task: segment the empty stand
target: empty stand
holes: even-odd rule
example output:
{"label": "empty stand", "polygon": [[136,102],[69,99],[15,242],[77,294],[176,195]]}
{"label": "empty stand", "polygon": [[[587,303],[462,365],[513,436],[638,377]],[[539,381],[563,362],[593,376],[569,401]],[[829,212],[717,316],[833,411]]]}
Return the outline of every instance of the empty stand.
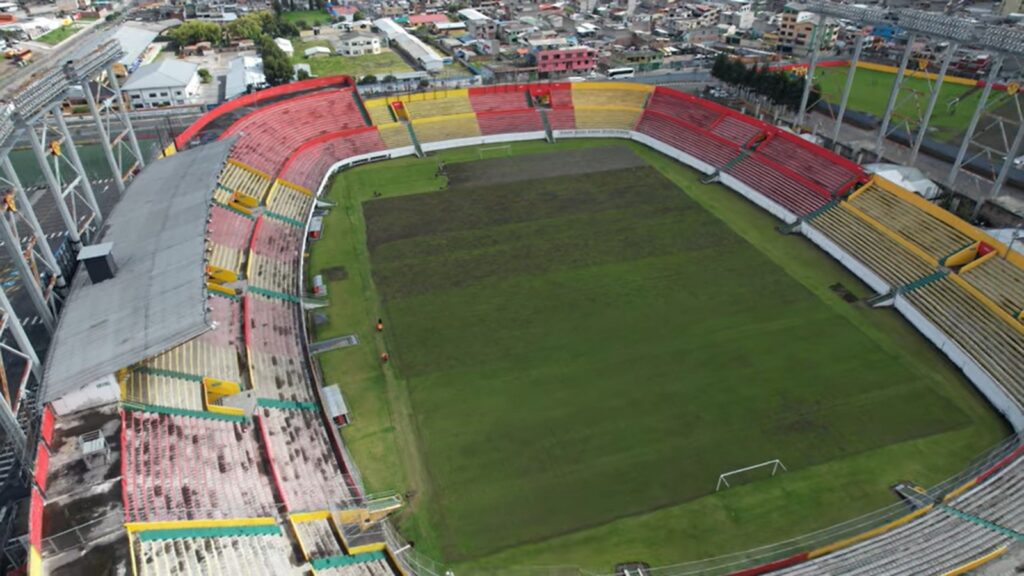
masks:
{"label": "empty stand", "polygon": [[695,128],[704,129],[713,125],[718,119],[723,117],[724,113],[719,110],[711,108],[708,104],[696,98],[675,91],[662,88],[657,88],[652,95],[646,108],[649,111],[653,112],[679,120]]}
{"label": "empty stand", "polygon": [[330,133],[365,126],[365,121],[350,89],[321,92],[284,101],[253,112],[231,126],[224,136],[237,134],[241,136],[232,151],[232,158],[274,177],[287,157],[304,142]]}
{"label": "empty stand", "polygon": [[577,108],[582,107],[595,107],[610,106],[641,109],[646,105],[648,97],[652,90],[650,86],[642,84],[613,83],[580,83],[572,84],[572,105]]}
{"label": "empty stand", "polygon": [[430,92],[410,95],[399,99],[412,120],[442,116],[459,115],[473,112],[468,93],[465,89]]}
{"label": "empty stand", "polygon": [[996,380],[1019,402],[1024,398],[1024,336],[949,278],[943,278],[907,292],[907,299],[924,315],[956,343]]}
{"label": "empty stand", "polygon": [[862,175],[858,167],[850,167],[850,162],[826,151],[796,136],[783,131],[779,131],[757,147],[757,152],[769,158],[786,168],[821,186],[830,194],[834,194],[847,187]]}
{"label": "empty stand", "polygon": [[480,136],[480,131],[475,113],[448,116],[434,117],[412,121],[412,127],[420,143],[426,143]]}
{"label": "empty stand", "polygon": [[126,515],[129,521],[189,520],[203,518],[230,518],[265,516],[275,513],[275,502],[270,480],[264,470],[255,429],[238,419],[234,421],[187,415],[129,411],[125,413],[124,482],[127,506]]}
{"label": "empty stand", "polygon": [[760,123],[751,118],[729,115],[724,117],[711,128],[710,132],[724,139],[744,147],[756,137],[763,133]]}
{"label": "empty stand", "polygon": [[721,168],[736,159],[740,154],[739,148],[734,144],[724,142],[715,138],[711,138],[696,129],[678,122],[669,117],[659,113],[647,111],[642,116],[637,126],[636,130],[710,165],[717,168]]}
{"label": "empty stand", "polygon": [[[369,554],[352,557],[350,562],[329,565],[317,569],[317,574],[327,576],[393,576],[397,574],[391,567],[387,560],[382,554],[378,553],[373,555]],[[364,560],[361,556],[371,557]]]}
{"label": "empty stand", "polygon": [[259,398],[267,398],[299,402],[308,402],[314,400],[304,358],[297,356],[280,356],[256,352],[249,352],[249,364],[252,376],[253,388]]}
{"label": "empty stand", "polygon": [[162,354],[144,361],[143,365],[151,369],[180,374],[202,377],[208,377],[235,382],[242,382],[239,360],[238,351],[232,348],[212,345],[201,339],[197,338],[189,341]]}
{"label": "empty stand", "polygon": [[1024,269],[1011,263],[995,252],[985,260],[961,275],[967,282],[987,295],[1006,312],[1013,316],[1017,316],[1024,308]]}
{"label": "empty stand", "polygon": [[393,123],[379,127],[379,133],[381,138],[384,143],[386,149],[403,148],[403,147],[412,146],[412,141],[409,132],[409,127],[404,123]]}
{"label": "empty stand", "polygon": [[324,512],[320,517],[299,520],[293,516],[292,523],[308,560],[337,556],[341,556],[345,553],[332,525],[328,512]]}
{"label": "empty stand", "polygon": [[962,519],[941,509],[936,509],[915,520],[887,532],[877,537],[777,573],[792,575],[840,574],[854,576],[941,574],[958,567],[967,560],[984,555],[996,548],[1011,542],[1010,538],[993,530]]}
{"label": "empty stand", "polygon": [[582,107],[578,105],[574,107],[575,117],[575,125],[577,129],[606,129],[633,130],[642,112],[642,109],[608,105],[609,106],[592,106]]}
{"label": "empty stand", "polygon": [[377,98],[364,101],[364,105],[371,119],[373,125],[380,126],[396,122],[396,119],[391,111],[389,102],[387,98]]}
{"label": "empty stand", "polygon": [[139,573],[146,576],[223,574],[230,575],[293,575],[297,576],[306,573],[294,558],[290,541],[274,525],[272,530],[257,531],[251,527],[212,529],[192,529],[158,530],[139,532],[133,536],[132,543]]}
{"label": "empty stand", "polygon": [[876,220],[907,240],[919,246],[937,259],[941,259],[973,243],[973,239],[910,203],[905,201],[877,184],[873,184],[851,197],[850,204]]}
{"label": "empty stand", "polygon": [[299,261],[303,233],[303,229],[286,222],[275,219],[271,217],[263,216],[260,220],[252,238],[251,249],[255,254],[281,261],[294,262]]}
{"label": "empty stand", "polygon": [[727,168],[728,173],[758,192],[774,201],[796,215],[802,215],[817,210],[829,202],[828,198],[818,191],[801,182],[793,175],[787,175],[752,155],[748,155]]}
{"label": "empty stand", "polygon": [[124,402],[200,411],[204,410],[202,382],[197,379],[187,379],[166,375],[152,373],[143,369],[131,369],[122,378],[123,385],[122,398]]}
{"label": "empty stand", "polygon": [[298,317],[299,311],[297,305],[252,294],[246,295],[248,314],[246,320],[251,335],[249,345],[252,351],[270,355],[299,357],[302,353],[300,341],[301,330]]}
{"label": "empty stand", "polygon": [[856,258],[892,287],[899,287],[929,275],[935,271],[933,267],[850,211],[842,203],[818,215],[810,221],[810,225],[821,232],[852,256]]}
{"label": "empty stand", "polygon": [[251,287],[263,289],[284,297],[294,297],[298,290],[299,274],[299,261],[284,261],[254,253],[249,255],[248,279]]}
{"label": "empty stand", "polygon": [[225,347],[236,349],[240,348],[242,344],[241,334],[242,320],[242,310],[240,302],[236,299],[226,297],[211,293],[207,300],[207,305],[210,310],[210,319],[215,328],[198,337],[199,341],[210,346]]}
{"label": "empty stand", "polygon": [[351,499],[344,476],[338,464],[317,411],[300,409],[281,409],[261,407],[261,425],[265,427],[274,466],[280,479],[290,511],[310,511],[344,507]]}
{"label": "empty stand", "polygon": [[486,135],[527,132],[543,131],[544,127],[538,111],[533,109],[528,109],[516,111],[480,113],[476,116],[481,134]]}
{"label": "empty stand", "polygon": [[547,110],[543,112],[547,116],[549,126],[553,130],[571,130],[576,128],[574,111],[570,108],[563,108],[561,109],[555,109]]}
{"label": "empty stand", "polygon": [[317,190],[321,182],[333,164],[344,159],[377,151],[385,150],[386,146],[377,128],[360,128],[329,135],[306,143],[291,156],[282,171],[282,178],[311,190]]}
{"label": "empty stand", "polygon": [[218,189],[215,193],[215,197],[221,204],[227,204],[227,198],[232,193],[237,192],[242,193],[262,201],[269,188],[271,179],[265,174],[243,165],[236,160],[229,159],[222,172],[218,184]]}
{"label": "empty stand", "polygon": [[473,111],[478,113],[496,111],[510,111],[528,107],[525,88],[519,86],[505,86],[492,88],[469,88],[469,98]]}
{"label": "empty stand", "polygon": [[307,219],[314,200],[310,191],[292,183],[281,180],[276,180],[267,199],[267,208],[276,214],[290,219],[299,225],[303,224]]}

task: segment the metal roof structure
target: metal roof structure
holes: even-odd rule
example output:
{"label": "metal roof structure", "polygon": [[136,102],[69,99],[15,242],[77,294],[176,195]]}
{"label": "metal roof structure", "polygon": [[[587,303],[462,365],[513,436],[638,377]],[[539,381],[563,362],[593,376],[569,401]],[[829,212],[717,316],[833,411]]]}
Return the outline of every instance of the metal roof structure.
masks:
{"label": "metal roof structure", "polygon": [[206,311],[205,232],[212,192],[235,139],[229,139],[189,150],[152,163],[130,185],[124,197],[110,217],[102,241],[112,243],[117,276],[95,285],[86,274],[77,274],[53,339],[45,365],[42,390],[44,401],[51,401],[127,366],[163,352],[210,330]]}
{"label": "metal roof structure", "polygon": [[183,87],[189,84],[197,73],[199,65],[194,63],[168,59],[164,59],[151,64],[139,67],[123,86],[123,90],[140,90],[179,87]]}

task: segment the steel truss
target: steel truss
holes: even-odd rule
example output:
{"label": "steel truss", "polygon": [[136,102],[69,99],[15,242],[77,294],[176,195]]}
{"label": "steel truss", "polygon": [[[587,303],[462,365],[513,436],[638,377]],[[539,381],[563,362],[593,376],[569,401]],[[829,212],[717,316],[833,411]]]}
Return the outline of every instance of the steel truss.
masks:
{"label": "steel truss", "polygon": [[[916,161],[938,101],[938,97],[953,57],[960,46],[969,46],[992,52],[993,56],[981,95],[948,176],[947,184],[953,187],[965,163],[983,154],[1001,165],[991,189],[977,205],[976,214],[983,201],[998,196],[1024,143],[1024,115],[1019,104],[1015,106],[1016,119],[1003,117],[991,112],[987,106],[993,84],[999,81],[1005,59],[1024,57],[1024,32],[1007,27],[976,23],[954,16],[911,9],[889,9],[848,5],[817,1],[808,4],[802,9],[819,15],[819,27],[827,17],[842,20],[861,27],[881,24],[898,26],[906,32],[907,45],[902,55],[875,141],[875,153],[880,161],[883,157],[885,141],[895,127],[903,125],[911,136],[910,164]],[[926,95],[903,90],[903,79],[912,60],[914,41],[921,37],[948,42],[934,77],[928,77],[929,89]],[[863,40],[858,36],[832,134],[832,142],[838,142],[849,94],[860,56]],[[802,105],[797,116],[797,126],[802,125],[817,54],[816,48],[812,56]],[[896,111],[910,97],[917,101],[916,118],[898,117]],[[997,128],[1002,134],[1002,145],[997,147],[982,142],[980,137]],[[972,145],[975,150],[981,150],[968,158]],[[911,120],[917,123],[916,131],[912,129]],[[981,123],[982,116],[987,117],[987,122]],[[1009,131],[1015,133],[1012,139],[1008,136]],[[1011,123],[1015,128],[1007,130]],[[983,129],[978,133],[979,123]],[[925,104],[921,106],[923,95]]]}

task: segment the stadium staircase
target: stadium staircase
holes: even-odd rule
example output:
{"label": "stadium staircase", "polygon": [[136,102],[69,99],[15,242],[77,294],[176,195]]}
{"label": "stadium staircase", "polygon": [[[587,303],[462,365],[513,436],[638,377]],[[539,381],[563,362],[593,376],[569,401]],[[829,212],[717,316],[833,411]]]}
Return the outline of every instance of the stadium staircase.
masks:
{"label": "stadium staircase", "polygon": [[421,158],[425,156],[425,154],[418,139],[415,131],[411,122],[403,122],[408,132],[411,142],[415,149],[416,155]]}

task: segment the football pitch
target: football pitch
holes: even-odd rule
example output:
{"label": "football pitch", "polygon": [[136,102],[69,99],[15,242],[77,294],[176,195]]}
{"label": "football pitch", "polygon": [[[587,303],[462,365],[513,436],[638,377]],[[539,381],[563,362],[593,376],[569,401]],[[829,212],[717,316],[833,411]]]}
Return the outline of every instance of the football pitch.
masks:
{"label": "football pitch", "polygon": [[[352,169],[336,178],[328,198],[339,204],[325,220],[324,238],[312,247],[311,273],[326,273],[331,301],[319,338],[355,332],[363,344],[320,356],[328,382],[340,384],[355,420],[343,433],[370,490],[398,489],[409,499],[398,524],[419,550],[471,574],[493,566],[574,564],[606,573],[618,561],[643,560],[656,565],[700,558],[772,542],[842,520],[895,501],[886,487],[902,479],[928,484],[950,475],[1008,432],[1004,425],[943,359],[891,311],[871,309],[845,295],[869,296],[865,288],[802,238],[776,233],[771,218],[721,186],[700,184],[696,173],[640,146],[604,141],[575,141],[562,144],[524,143],[487,155],[475,149],[452,150],[424,159],[404,159]],[[714,491],[719,473],[777,458],[790,470],[774,479],[753,473],[719,494]],[[382,334],[371,328],[378,317],[386,324]],[[382,350],[391,356],[383,367],[377,357]]]}

